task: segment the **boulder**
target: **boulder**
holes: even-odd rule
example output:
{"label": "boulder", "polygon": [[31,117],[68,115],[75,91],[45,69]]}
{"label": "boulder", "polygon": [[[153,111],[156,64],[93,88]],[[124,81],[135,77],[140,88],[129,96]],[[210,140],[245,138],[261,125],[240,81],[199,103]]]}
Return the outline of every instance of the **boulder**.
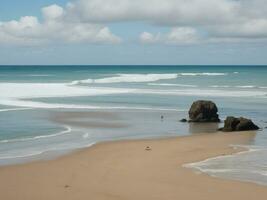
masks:
{"label": "boulder", "polygon": [[251,121],[253,120],[247,119],[242,117],[238,118],[230,116],[228,116],[224,122],[224,127],[219,130],[221,130],[226,132],[237,131],[257,130],[260,128]]}
{"label": "boulder", "polygon": [[217,115],[218,109],[215,103],[211,101],[200,100],[193,102],[193,103],[189,111],[189,118],[190,118],[189,122],[220,122],[220,120],[218,114]]}

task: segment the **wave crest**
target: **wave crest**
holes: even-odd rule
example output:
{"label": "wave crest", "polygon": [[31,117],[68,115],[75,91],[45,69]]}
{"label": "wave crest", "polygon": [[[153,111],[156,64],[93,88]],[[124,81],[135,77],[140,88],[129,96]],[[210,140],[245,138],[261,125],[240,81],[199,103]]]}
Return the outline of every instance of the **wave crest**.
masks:
{"label": "wave crest", "polygon": [[152,82],[160,80],[175,79],[178,77],[178,74],[117,74],[117,76],[110,77],[98,79],[92,79],[78,80],[72,81],[70,85],[85,84],[95,83],[99,84],[114,83],[128,83],[132,82],[136,83],[141,82],[139,83],[146,82]]}
{"label": "wave crest", "polygon": [[98,84],[117,83],[136,83],[149,82],[153,82],[161,80],[174,79],[178,78],[180,76],[223,76],[228,74],[226,73],[216,73],[205,72],[201,73],[180,73],[160,74],[118,74],[115,76],[97,79],[92,79],[76,80],[71,82],[70,85],[85,84],[90,84],[94,83]]}

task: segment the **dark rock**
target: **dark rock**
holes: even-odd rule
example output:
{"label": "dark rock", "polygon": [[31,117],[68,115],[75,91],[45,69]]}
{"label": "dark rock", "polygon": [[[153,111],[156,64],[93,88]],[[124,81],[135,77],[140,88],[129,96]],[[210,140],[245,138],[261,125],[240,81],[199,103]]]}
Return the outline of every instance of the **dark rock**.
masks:
{"label": "dark rock", "polygon": [[187,122],[187,119],[184,118],[179,121],[181,122]]}
{"label": "dark rock", "polygon": [[144,149],[147,151],[153,150],[151,148],[151,147],[148,146]]}
{"label": "dark rock", "polygon": [[195,101],[192,105],[189,111],[189,118],[190,118],[189,122],[220,122],[220,120],[218,114],[217,115],[218,109],[215,103],[211,101],[199,100],[200,101]]}
{"label": "dark rock", "polygon": [[252,120],[244,118],[243,117],[237,118],[230,116],[228,116],[224,122],[224,127],[219,130],[221,130],[226,132],[237,131],[257,130],[260,128],[252,122]]}

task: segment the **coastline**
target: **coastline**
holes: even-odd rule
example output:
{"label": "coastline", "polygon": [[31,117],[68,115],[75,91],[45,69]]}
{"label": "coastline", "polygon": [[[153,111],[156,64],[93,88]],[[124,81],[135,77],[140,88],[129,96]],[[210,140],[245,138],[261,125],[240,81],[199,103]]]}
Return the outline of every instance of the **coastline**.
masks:
{"label": "coastline", "polygon": [[[91,147],[77,151],[71,154],[63,156],[54,160],[44,161],[38,161],[30,163],[17,165],[0,167],[0,199],[10,200],[17,199],[25,200],[38,199],[55,199],[59,200],[78,199],[154,199],[211,199],[250,199],[254,198],[261,199],[266,199],[267,195],[267,187],[251,183],[215,178],[205,174],[196,173],[191,169],[183,167],[185,164],[198,162],[212,157],[233,154],[244,150],[242,149],[236,149],[228,145],[239,144],[246,144],[254,138],[255,133],[251,132],[242,132],[237,133],[224,133],[204,134],[171,138],[159,139],[126,140],[122,141],[105,142],[96,144]],[[152,150],[145,150],[148,145]]]}

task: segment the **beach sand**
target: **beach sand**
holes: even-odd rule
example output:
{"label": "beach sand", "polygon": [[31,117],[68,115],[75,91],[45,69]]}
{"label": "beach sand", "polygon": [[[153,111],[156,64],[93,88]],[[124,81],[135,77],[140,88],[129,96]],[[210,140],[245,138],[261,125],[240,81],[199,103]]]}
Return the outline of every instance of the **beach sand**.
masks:
{"label": "beach sand", "polygon": [[[179,199],[184,200],[190,200],[194,199],[201,200],[222,200],[231,199],[236,200],[267,199],[267,187],[254,184],[211,177],[207,175],[197,173],[192,170],[181,166],[184,164],[203,160],[207,158],[221,155],[230,154],[240,151],[229,146],[231,144],[245,144],[254,139],[255,133],[250,132],[232,133],[204,134],[190,136],[165,139],[121,141],[101,143],[89,148],[78,151],[55,160],[45,161],[40,161],[26,164],[11,166],[0,167],[0,200],[7,200],[99,200],[175,200]],[[145,150],[148,145],[151,149]]]}

